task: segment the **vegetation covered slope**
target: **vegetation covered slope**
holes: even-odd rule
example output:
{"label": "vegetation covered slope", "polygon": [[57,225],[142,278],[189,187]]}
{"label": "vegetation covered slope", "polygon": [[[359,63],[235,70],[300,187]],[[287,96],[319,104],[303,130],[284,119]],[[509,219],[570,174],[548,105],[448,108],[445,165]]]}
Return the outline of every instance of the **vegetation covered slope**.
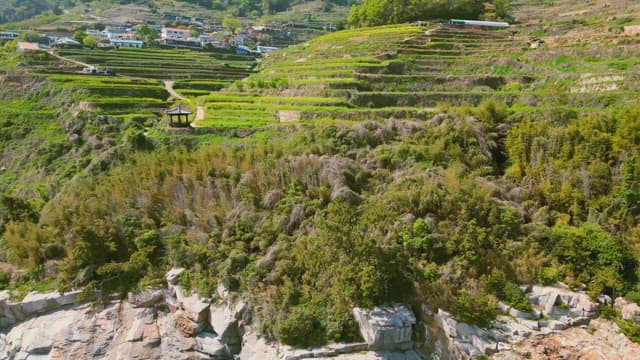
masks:
{"label": "vegetation covered slope", "polygon": [[132,20],[134,15],[138,19],[157,20],[165,13],[172,13],[180,15],[196,16],[206,21],[214,20],[219,26],[226,15],[254,19],[262,17],[266,20],[284,17],[283,21],[321,20],[340,25],[346,22],[348,8],[353,2],[349,0],[333,0],[329,1],[251,0],[246,1],[234,0],[3,0],[0,4],[0,26],[12,29],[28,29],[34,26],[49,25],[54,22],[60,23],[64,20],[90,19],[86,15],[90,13],[114,21],[120,21],[125,18]]}
{"label": "vegetation covered slope", "polygon": [[[373,114],[350,121],[331,114],[316,120],[269,126],[244,139],[223,139],[220,144],[194,146],[174,138],[137,135],[145,146],[123,146],[123,156],[85,177],[79,177],[44,204],[32,204],[29,194],[8,187],[3,202],[3,259],[26,271],[3,277],[12,287],[28,281],[42,281],[61,289],[81,286],[119,293],[162,282],[164,271],[172,265],[188,268],[180,282],[209,296],[219,283],[248,297],[263,334],[289,344],[307,345],[357,337],[349,309],[394,300],[448,309],[460,320],[485,325],[494,315],[498,299],[525,311],[528,305],[517,285],[563,281],[571,286],[585,285],[591,296],[605,293],[639,299],[638,160],[640,156],[640,110],[634,105],[637,38],[620,36],[595,19],[572,23],[549,15],[543,24],[526,22],[514,38],[500,34],[403,25],[360,30],[365,42],[352,32],[341,32],[271,55],[258,73],[204,99],[210,109],[245,111],[245,119],[283,102],[368,110]],[[558,1],[553,5],[532,8],[524,4],[521,11],[560,14],[563,6],[575,11],[572,1]],[[376,116],[375,109],[408,105],[413,111]],[[596,23],[590,45],[573,36],[589,28],[589,21]],[[548,45],[531,50],[526,41],[541,35]],[[99,114],[81,112],[87,125]],[[433,108],[428,116],[416,114],[427,105]],[[434,104],[432,96],[447,94]],[[4,143],[16,143],[9,133]],[[306,84],[297,88],[296,77]],[[369,95],[365,103],[354,100]]]}
{"label": "vegetation covered slope", "polygon": [[402,23],[412,21],[421,21],[437,19],[471,19],[504,20],[511,19],[509,12],[509,1],[501,0],[494,0],[490,1],[482,0],[422,0],[409,2],[400,0],[364,0],[361,4],[352,7],[349,16],[350,25],[367,26]]}

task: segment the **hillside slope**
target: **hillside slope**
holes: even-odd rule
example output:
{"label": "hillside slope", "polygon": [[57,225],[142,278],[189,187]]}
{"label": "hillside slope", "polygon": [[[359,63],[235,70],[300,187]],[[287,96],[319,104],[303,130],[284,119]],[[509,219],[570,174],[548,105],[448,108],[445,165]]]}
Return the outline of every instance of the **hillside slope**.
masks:
{"label": "hillside slope", "polygon": [[[146,80],[50,76],[45,80],[28,70],[11,70],[3,80],[7,85],[34,79],[48,85],[70,78],[87,90],[76,93],[44,91],[22,96],[19,89],[4,94],[12,110],[25,105],[20,118],[2,117],[6,127],[16,127],[14,118],[34,122],[21,133],[4,132],[2,160],[17,177],[2,175],[4,243],[0,254],[10,274],[1,277],[5,286],[22,291],[38,288],[101,290],[104,295],[164,285],[165,271],[174,266],[186,269],[177,281],[187,290],[215,299],[220,284],[251,307],[253,327],[267,338],[301,347],[360,339],[351,309],[399,301],[422,313],[423,306],[450,311],[457,320],[487,328],[499,312],[497,302],[524,312],[533,310],[520,284],[566,284],[595,298],[602,294],[640,301],[640,210],[639,206],[640,112],[637,105],[639,39],[606,24],[610,16],[623,17],[637,2],[621,1],[609,7],[557,0],[550,5],[514,5],[515,31],[483,31],[445,27],[438,24],[385,26],[336,32],[268,55],[256,72],[241,80],[226,79],[222,89],[205,89],[188,96],[187,105],[204,104],[206,115],[194,129],[172,129],[164,123],[141,124],[122,113],[99,109],[82,109],[50,119],[55,109],[78,104],[92,91],[111,88],[158,92],[157,103],[171,102],[158,79],[165,79],[162,71],[129,70],[155,78]],[[34,205],[33,193],[20,190],[32,173],[56,171],[84,154],[99,167]],[[102,163],[102,153],[89,152],[92,135],[116,133],[117,157]],[[602,306],[600,315],[613,320],[632,340],[638,340],[638,320],[623,317],[613,308]],[[12,147],[24,139],[21,151],[64,148],[55,156],[11,157]],[[74,143],[63,130],[69,120],[84,126]],[[54,129],[41,134],[43,123]],[[217,75],[204,69],[193,72]]]}

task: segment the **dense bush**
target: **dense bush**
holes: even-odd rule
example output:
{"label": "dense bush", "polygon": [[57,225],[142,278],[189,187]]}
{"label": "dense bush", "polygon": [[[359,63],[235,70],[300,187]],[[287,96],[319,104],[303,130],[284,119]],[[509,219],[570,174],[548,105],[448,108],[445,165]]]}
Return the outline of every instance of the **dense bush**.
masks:
{"label": "dense bush", "polygon": [[142,135],[132,131],[124,144],[131,152],[116,166],[108,167],[92,177],[81,177],[38,212],[19,198],[5,197],[5,224],[3,256],[26,268],[39,269],[50,259],[62,259],[58,280],[62,288],[85,285],[120,294],[145,285],[162,283],[163,272],[172,265],[188,268],[180,280],[187,289],[210,295],[219,283],[249,298],[263,334],[290,344],[308,346],[336,340],[353,340],[358,336],[351,312],[353,306],[369,307],[394,300],[448,309],[459,319],[484,326],[493,318],[498,299],[522,311],[530,309],[518,283],[565,281],[571,285],[586,284],[591,293],[638,293],[636,244],[640,233],[634,197],[638,190],[637,176],[638,142],[632,129],[638,122],[637,113],[622,111],[593,117],[553,119],[546,118],[510,119],[505,105],[488,101],[475,108],[452,109],[425,123],[394,120],[341,125],[335,124],[306,126],[304,131],[275,133],[265,138],[191,148],[158,144],[151,150]]}
{"label": "dense bush", "polygon": [[480,0],[423,0],[410,2],[399,0],[364,0],[361,5],[352,7],[349,17],[349,21],[352,25],[363,26],[371,26],[387,24],[394,24],[412,21],[419,21],[456,18],[461,19],[476,19],[480,18],[495,19],[508,19],[508,4],[503,0],[494,0],[490,1]]}

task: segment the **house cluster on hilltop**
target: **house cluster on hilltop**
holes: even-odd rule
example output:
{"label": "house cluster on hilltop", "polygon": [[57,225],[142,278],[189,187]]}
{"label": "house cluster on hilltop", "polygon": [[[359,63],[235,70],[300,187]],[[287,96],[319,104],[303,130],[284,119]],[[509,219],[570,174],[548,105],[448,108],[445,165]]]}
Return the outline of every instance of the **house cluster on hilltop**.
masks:
{"label": "house cluster on hilltop", "polygon": [[[291,27],[297,25],[290,23],[281,24],[277,23],[242,26],[232,32],[219,25],[206,25],[201,17],[176,14],[165,14],[156,20],[147,21],[135,19],[123,23],[93,16],[88,21],[69,21],[64,23],[68,28],[76,31],[58,29],[39,34],[38,38],[31,37],[28,41],[34,46],[23,44],[22,49],[48,49],[52,47],[84,47],[113,48],[124,47],[141,48],[147,46],[172,47],[199,49],[213,48],[222,49],[238,53],[258,56],[295,42],[296,36]],[[0,41],[18,39],[22,35],[18,32],[0,32]],[[83,36],[77,35],[79,30]]]}

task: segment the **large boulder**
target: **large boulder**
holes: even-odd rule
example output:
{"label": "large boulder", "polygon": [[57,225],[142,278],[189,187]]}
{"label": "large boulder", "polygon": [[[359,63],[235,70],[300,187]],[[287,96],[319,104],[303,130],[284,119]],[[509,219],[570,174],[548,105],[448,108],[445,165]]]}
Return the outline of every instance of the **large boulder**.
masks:
{"label": "large boulder", "polygon": [[253,332],[248,332],[243,336],[242,343],[242,348],[238,358],[241,360],[258,360],[277,359],[279,358],[278,349],[275,345],[268,343],[264,338]]}
{"label": "large boulder", "polygon": [[190,316],[183,311],[179,310],[173,314],[174,323],[176,328],[185,336],[192,337],[196,335],[204,329],[204,322],[197,322],[193,320]]}
{"label": "large boulder", "polygon": [[210,299],[204,298],[196,293],[188,294],[182,286],[178,285],[169,286],[171,291],[173,291],[173,296],[166,297],[166,302],[171,311],[180,310],[189,318],[193,321],[203,326],[204,326],[209,316],[208,311],[211,303]]}
{"label": "large boulder", "polygon": [[615,301],[614,305],[616,309],[620,311],[621,315],[624,320],[636,320],[640,319],[640,306],[634,302],[628,300],[621,297],[617,297]]}
{"label": "large boulder", "polygon": [[568,289],[553,287],[532,286],[531,293],[529,299],[530,302],[539,306],[543,314],[554,319],[566,318],[579,319],[586,319],[593,318],[597,312],[597,306],[586,293],[572,291]]}
{"label": "large boulder", "polygon": [[143,308],[148,307],[153,307],[160,304],[164,302],[166,293],[166,291],[162,289],[147,288],[147,289],[137,292],[132,292],[128,294],[128,302],[134,307],[139,307]]}
{"label": "large boulder", "polygon": [[497,351],[498,345],[495,340],[495,334],[485,329],[482,329],[476,326],[456,321],[450,313],[439,309],[435,317],[436,323],[443,332],[448,343],[447,346],[454,358],[461,359],[470,359],[487,353],[491,353]]}
{"label": "large boulder", "polygon": [[66,327],[72,324],[74,320],[74,312],[70,310],[66,311],[60,311],[40,317],[31,319],[20,324],[11,329],[0,346],[0,358],[5,359],[11,358],[11,354],[22,352],[32,355],[44,355],[49,354],[53,346],[53,339],[56,334]]}
{"label": "large boulder", "polygon": [[172,268],[165,276],[166,281],[171,285],[175,285],[178,284],[180,276],[185,270],[184,268]]}
{"label": "large boulder", "polygon": [[210,333],[202,332],[195,337],[196,345],[195,350],[203,354],[213,357],[214,359],[227,358],[231,357],[227,350],[227,348],[223,342],[214,334]]}
{"label": "large boulder", "polygon": [[210,308],[210,314],[209,318],[210,324],[214,331],[220,338],[221,341],[229,345],[239,345],[242,341],[239,331],[239,322],[243,319],[243,315],[248,311],[248,305],[244,302],[241,301],[229,304],[222,304],[212,305]]}
{"label": "large boulder", "polygon": [[0,292],[0,324],[8,325],[25,320],[32,316],[46,313],[74,303],[81,291],[80,290],[63,293],[54,292],[44,293],[40,293],[32,292],[28,294],[19,302],[11,302],[9,291],[4,291]]}
{"label": "large boulder", "polygon": [[358,308],[353,308],[353,314],[355,319],[359,326],[360,332],[370,349],[381,350],[391,350],[398,349],[407,350],[412,347],[412,327],[416,322],[415,316],[411,310],[404,305],[398,304],[394,304],[389,306],[382,306],[376,307],[370,310]]}

